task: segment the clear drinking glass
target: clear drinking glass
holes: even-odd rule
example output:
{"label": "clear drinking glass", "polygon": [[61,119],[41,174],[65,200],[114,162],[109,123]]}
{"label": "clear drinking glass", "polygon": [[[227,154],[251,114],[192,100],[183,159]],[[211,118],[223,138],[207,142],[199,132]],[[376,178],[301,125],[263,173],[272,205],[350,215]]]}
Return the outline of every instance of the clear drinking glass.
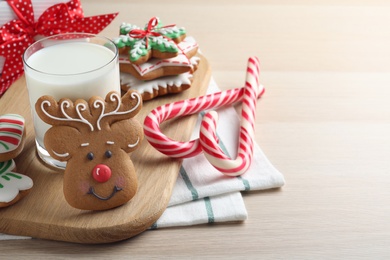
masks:
{"label": "clear drinking glass", "polygon": [[44,95],[48,95],[52,96],[57,100],[64,98],[68,98],[74,101],[80,98],[87,100],[93,96],[102,96],[104,99],[107,93],[114,90],[120,93],[119,65],[118,60],[118,50],[114,43],[109,39],[104,37],[91,34],[81,33],[67,33],[44,38],[37,41],[28,47],[23,55],[23,59],[25,75],[34,125],[36,146],[39,157],[46,163],[57,168],[65,168],[66,163],[56,160],[50,156],[45,148],[43,140],[45,132],[51,127],[40,119],[35,110],[35,104],[38,98]]}

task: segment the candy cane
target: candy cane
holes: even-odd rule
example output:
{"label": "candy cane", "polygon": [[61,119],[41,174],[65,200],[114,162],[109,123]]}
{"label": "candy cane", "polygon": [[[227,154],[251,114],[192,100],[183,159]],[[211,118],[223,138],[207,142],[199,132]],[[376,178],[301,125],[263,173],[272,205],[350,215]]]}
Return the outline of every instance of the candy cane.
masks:
{"label": "candy cane", "polygon": [[[163,122],[173,118],[194,114],[211,108],[216,109],[226,105],[230,105],[241,100],[246,94],[248,86],[246,83],[246,86],[242,88],[238,88],[211,94],[199,97],[176,102],[157,107],[149,113],[144,122],[144,132],[147,139],[152,146],[164,154],[174,158],[187,158],[192,157],[202,152],[203,148],[199,139],[192,140],[188,142],[179,142],[171,139],[162,133],[159,125]],[[264,88],[258,84],[259,66],[258,58],[249,58],[248,65],[247,74],[250,73],[255,79],[256,83],[250,86],[256,87],[256,91],[250,93],[255,93],[254,99],[258,98],[264,93]],[[216,140],[216,135],[214,131],[211,135],[214,135],[213,140]],[[243,102],[247,102],[245,98]]]}
{"label": "candy cane", "polygon": [[203,150],[207,159],[216,169],[225,174],[231,176],[237,176],[243,174],[249,167],[251,163],[253,154],[254,134],[254,129],[256,105],[256,101],[259,89],[259,84],[258,80],[259,72],[258,59],[249,59],[246,77],[245,90],[242,99],[241,123],[239,139],[239,146],[236,159],[232,159],[226,156],[218,144],[218,140],[216,136],[216,126],[218,118],[218,114],[214,111],[210,111],[203,117],[200,130],[200,135],[199,139]]}

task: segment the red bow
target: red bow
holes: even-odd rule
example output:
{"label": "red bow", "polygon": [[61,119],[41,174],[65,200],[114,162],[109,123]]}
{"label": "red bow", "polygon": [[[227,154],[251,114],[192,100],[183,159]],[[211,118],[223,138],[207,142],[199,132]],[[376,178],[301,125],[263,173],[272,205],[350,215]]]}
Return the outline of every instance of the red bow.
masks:
{"label": "red bow", "polygon": [[66,3],[62,3],[54,5],[45,10],[35,23],[34,18],[34,13],[31,0],[6,0],[18,18],[7,23],[0,27],[0,55],[5,57],[5,61],[0,80],[0,97],[11,85],[15,81],[23,74],[23,67],[22,56],[25,49],[35,41],[34,37],[37,35],[49,36],[61,33],[76,32],[82,32],[96,34],[102,30],[116,17],[118,13],[94,16],[88,17],[84,17],[83,10],[81,6],[80,0],[72,0]]}
{"label": "red bow", "polygon": [[[157,17],[154,17],[149,20],[146,30],[138,29],[134,29],[129,32],[129,35],[130,37],[139,39],[146,38],[145,41],[146,42],[145,45],[146,49],[148,49],[148,46],[149,36],[162,36],[162,34],[157,32],[155,32],[153,31],[157,25],[158,25],[159,21]],[[175,24],[171,25],[169,25],[161,27],[162,28],[166,28],[175,26]]]}

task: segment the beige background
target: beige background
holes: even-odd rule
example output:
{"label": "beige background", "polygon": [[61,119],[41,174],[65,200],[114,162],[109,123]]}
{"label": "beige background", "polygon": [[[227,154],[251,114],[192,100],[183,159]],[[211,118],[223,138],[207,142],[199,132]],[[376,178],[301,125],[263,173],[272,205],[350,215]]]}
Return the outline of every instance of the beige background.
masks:
{"label": "beige background", "polygon": [[258,55],[262,65],[262,81],[267,92],[257,105],[256,139],[270,160],[285,176],[287,184],[283,189],[243,194],[250,218],[243,224],[220,224],[149,231],[131,239],[113,244],[93,246],[38,240],[6,241],[0,243],[0,258],[37,257],[51,259],[55,257],[96,258],[160,258],[164,257],[191,258],[231,258],[284,259],[355,258],[380,259],[390,255],[390,100],[390,5],[383,1],[256,1],[171,1],[167,4],[162,1],[136,1],[120,0],[102,1],[82,0],[85,14],[90,15],[120,11],[120,15],[102,34],[111,37],[116,36],[120,23],[124,21],[142,25],[152,16],[159,16],[164,22],[184,25],[189,33],[197,39],[204,54],[210,62],[214,77],[221,88],[226,89],[240,86],[244,83],[246,61],[249,56]]}

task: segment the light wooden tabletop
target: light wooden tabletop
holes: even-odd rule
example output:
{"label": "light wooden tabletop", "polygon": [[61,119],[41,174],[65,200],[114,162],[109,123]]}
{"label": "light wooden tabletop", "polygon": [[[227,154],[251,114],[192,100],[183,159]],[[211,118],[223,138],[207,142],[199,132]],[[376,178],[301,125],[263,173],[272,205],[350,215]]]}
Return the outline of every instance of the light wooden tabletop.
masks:
{"label": "light wooden tabletop", "polygon": [[294,1],[252,1],[248,0],[215,2],[203,0],[191,1],[138,1],[116,0],[106,1],[82,0],[85,14],[90,15],[120,11],[120,16],[101,34],[111,37],[116,36],[121,21],[143,24],[152,16],[158,16],[167,22],[185,26],[190,35],[194,36],[211,65],[213,76],[223,90],[240,86],[244,83],[246,59],[254,54],[260,58],[262,66],[262,82],[267,89],[257,108],[256,139],[269,159],[286,177],[286,185],[281,189],[243,194],[250,219],[241,224],[218,224],[147,231],[138,236],[118,243],[91,246],[35,239],[14,241],[1,241],[0,246],[0,258],[30,257],[50,258],[154,258],[215,258],[284,259],[341,259],[352,258],[383,259],[390,255],[390,65],[390,6],[384,1]]}

